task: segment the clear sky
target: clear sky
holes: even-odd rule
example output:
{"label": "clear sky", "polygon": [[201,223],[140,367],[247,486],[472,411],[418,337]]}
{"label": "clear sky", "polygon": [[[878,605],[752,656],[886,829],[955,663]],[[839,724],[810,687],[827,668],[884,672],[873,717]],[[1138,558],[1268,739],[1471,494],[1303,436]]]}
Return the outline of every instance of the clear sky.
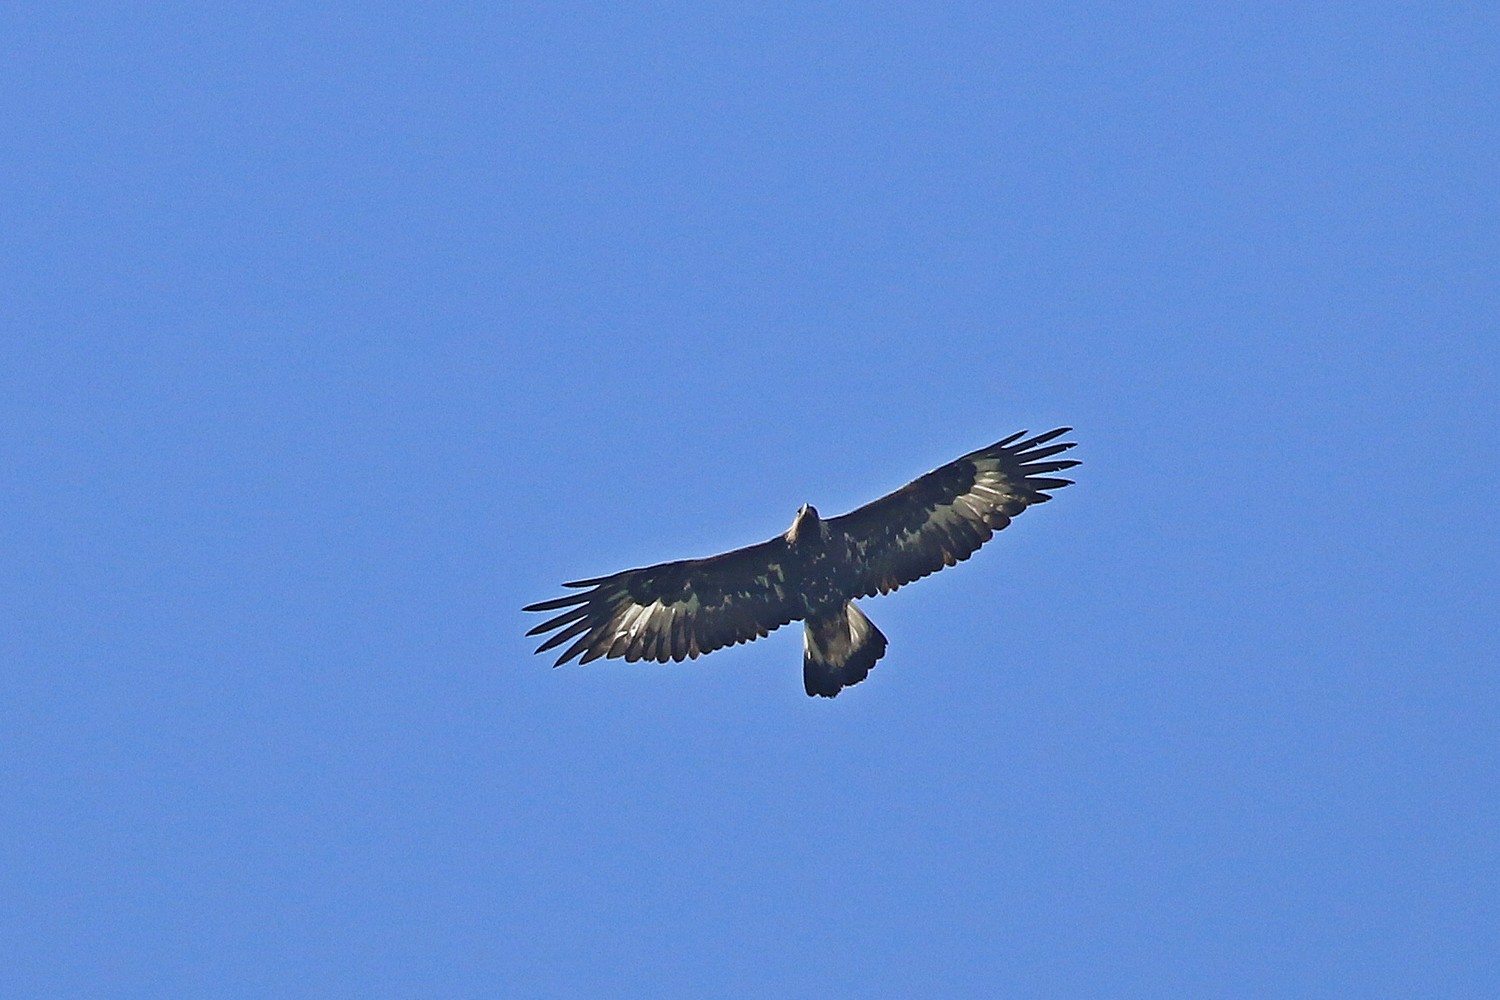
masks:
{"label": "clear sky", "polygon": [[[0,16],[0,899],[0,993],[7,997],[1492,997],[1500,994],[1500,645],[1496,596],[1500,342],[1500,18],[1492,4],[102,4],[9,4]],[[835,515],[1014,430],[1075,426],[1076,482],[960,566],[864,606],[891,644],[871,679],[831,701],[802,694],[799,628],[679,666],[603,662],[551,670],[519,609],[571,579],[753,543],[783,531],[803,501]]]}

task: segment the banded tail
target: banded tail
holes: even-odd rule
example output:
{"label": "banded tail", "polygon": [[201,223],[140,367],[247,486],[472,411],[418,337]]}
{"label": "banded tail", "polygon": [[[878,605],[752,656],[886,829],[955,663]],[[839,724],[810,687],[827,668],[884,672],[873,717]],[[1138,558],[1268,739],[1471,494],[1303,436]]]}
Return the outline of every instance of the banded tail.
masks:
{"label": "banded tail", "polygon": [[804,684],[808,696],[835,697],[842,688],[862,681],[886,651],[887,639],[853,602],[849,601],[829,615],[806,619],[804,635]]}

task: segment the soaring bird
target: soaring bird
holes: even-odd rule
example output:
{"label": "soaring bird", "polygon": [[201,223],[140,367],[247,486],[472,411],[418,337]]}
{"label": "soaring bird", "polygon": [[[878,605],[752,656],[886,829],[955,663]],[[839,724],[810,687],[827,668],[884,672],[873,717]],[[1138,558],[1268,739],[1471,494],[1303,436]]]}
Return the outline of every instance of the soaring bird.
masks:
{"label": "soaring bird", "polygon": [[1049,443],[1072,428],[1060,428],[1025,440],[1023,431],[943,465],[887,495],[842,516],[823,520],[813,505],[803,504],[787,532],[761,543],[703,559],[675,561],[562,584],[581,591],[527,606],[525,612],[562,611],[526,634],[553,632],[537,649],[538,654],[574,639],[556,661],[557,667],[575,657],[583,664],[602,657],[664,662],[694,658],[725,646],[751,641],[795,620],[804,620],[804,687],[809,696],[835,697],[842,688],[862,682],[887,649],[887,639],[853,601],[883,594],[968,558],[1021,511],[1073,481],[1050,475],[1080,463],[1053,457],[1075,446],[1073,442]]}

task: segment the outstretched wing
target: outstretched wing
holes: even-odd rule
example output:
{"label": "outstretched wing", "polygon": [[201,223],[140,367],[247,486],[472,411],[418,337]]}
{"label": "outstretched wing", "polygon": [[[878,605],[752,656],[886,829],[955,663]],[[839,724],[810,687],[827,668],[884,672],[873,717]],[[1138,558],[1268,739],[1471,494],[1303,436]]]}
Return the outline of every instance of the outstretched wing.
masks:
{"label": "outstretched wing", "polygon": [[1072,484],[1070,479],[1049,478],[1049,474],[1078,465],[1075,460],[1048,461],[1075,443],[1047,444],[1072,428],[1060,428],[1023,441],[1024,431],[942,466],[882,498],[828,522],[831,531],[844,533],[849,549],[849,586],[852,597],[881,595],[967,558],[1027,506],[1052,499],[1047,492]]}
{"label": "outstretched wing", "polygon": [[766,635],[802,614],[796,595],[786,593],[787,542],[781,537],[706,559],[680,561],[624,571],[609,576],[563,584],[584,591],[525,607],[525,611],[567,610],[527,632],[528,636],[558,630],[537,648],[539,653],[576,638],[555,662],[558,666],[578,655],[580,664],[602,657],[676,662]]}

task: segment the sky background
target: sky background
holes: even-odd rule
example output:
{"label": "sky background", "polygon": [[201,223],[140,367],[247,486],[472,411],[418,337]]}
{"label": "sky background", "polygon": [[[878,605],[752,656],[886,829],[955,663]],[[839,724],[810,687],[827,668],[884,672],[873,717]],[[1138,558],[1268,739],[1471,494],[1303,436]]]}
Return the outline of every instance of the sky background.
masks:
{"label": "sky background", "polygon": [[[1500,995],[1500,615],[1496,609],[1500,336],[1500,18],[1491,4],[106,4],[8,4],[0,18],[0,988],[6,997],[1303,997]],[[802,502],[839,514],[1000,436],[1074,425],[1077,485],[1024,516],[966,564],[864,606],[892,644],[870,679],[831,701],[803,695],[797,627],[690,664],[549,668],[518,609],[568,580],[750,544],[783,531]]]}

